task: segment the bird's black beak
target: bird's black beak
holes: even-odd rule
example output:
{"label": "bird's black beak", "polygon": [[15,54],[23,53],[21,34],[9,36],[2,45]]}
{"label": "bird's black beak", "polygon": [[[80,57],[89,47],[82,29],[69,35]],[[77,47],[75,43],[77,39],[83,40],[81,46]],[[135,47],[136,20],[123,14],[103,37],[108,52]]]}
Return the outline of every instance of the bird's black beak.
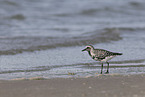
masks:
{"label": "bird's black beak", "polygon": [[86,51],[86,48],[82,50],[82,51]]}

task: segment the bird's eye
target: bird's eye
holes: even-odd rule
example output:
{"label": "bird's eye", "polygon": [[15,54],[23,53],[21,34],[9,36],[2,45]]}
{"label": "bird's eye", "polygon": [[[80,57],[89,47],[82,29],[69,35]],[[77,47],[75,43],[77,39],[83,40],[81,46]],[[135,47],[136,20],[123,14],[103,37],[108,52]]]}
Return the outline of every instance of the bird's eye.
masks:
{"label": "bird's eye", "polygon": [[87,49],[90,49],[90,47],[87,47]]}

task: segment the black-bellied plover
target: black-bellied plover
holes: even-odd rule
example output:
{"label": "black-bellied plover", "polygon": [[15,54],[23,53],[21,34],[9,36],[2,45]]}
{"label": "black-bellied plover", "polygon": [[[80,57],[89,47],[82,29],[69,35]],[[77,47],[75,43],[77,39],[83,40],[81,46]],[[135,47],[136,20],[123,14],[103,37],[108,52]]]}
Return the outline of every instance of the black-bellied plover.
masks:
{"label": "black-bellied plover", "polygon": [[118,55],[122,55],[122,53],[118,53],[112,52],[102,49],[93,49],[95,48],[91,45],[87,45],[89,46],[85,46],[87,47],[81,51],[88,51],[88,52],[92,59],[94,59],[94,60],[102,62],[101,70],[101,74],[102,74],[103,66],[103,62],[106,62],[108,64],[107,68],[107,72],[105,73],[109,73],[109,62],[107,62],[113,58]]}

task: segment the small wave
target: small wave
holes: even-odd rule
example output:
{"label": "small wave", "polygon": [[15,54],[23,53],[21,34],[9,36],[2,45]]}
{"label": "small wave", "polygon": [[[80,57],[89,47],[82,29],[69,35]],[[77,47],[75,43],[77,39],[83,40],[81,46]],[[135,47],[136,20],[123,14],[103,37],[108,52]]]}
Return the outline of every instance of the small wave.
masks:
{"label": "small wave", "polygon": [[8,18],[10,18],[11,19],[22,20],[26,19],[24,18],[26,17],[21,14],[18,14],[14,15]]}
{"label": "small wave", "polygon": [[106,28],[103,30],[110,31],[117,31],[115,32],[122,31],[120,32],[125,31],[141,31],[145,30],[145,27],[119,27],[115,28]]}
{"label": "small wave", "polygon": [[[45,66],[32,67],[28,69],[19,70],[21,69],[16,70],[0,71],[0,74],[17,73],[24,72],[26,73],[27,72],[33,72],[48,71],[54,69],[68,67],[83,68],[87,68],[91,69],[100,68],[101,64],[98,62],[91,62],[89,63],[77,63],[75,64],[61,65]],[[110,68],[121,68],[136,67],[145,67],[145,65],[143,63],[145,60],[145,59],[139,59],[137,60],[133,60],[117,61],[111,61],[110,64]],[[107,67],[105,64],[104,67]]]}
{"label": "small wave", "polygon": [[77,37],[43,37],[36,37],[34,36],[28,37],[22,36],[24,37],[18,36],[20,37],[0,37],[1,44],[0,49],[0,55],[11,55],[20,53],[25,52],[31,52],[40,50],[44,50],[56,48],[61,47],[81,46],[90,44],[105,43],[113,41],[117,41],[122,39],[121,35],[120,37],[121,32],[128,32],[140,31],[145,30],[145,28],[129,28],[122,27],[118,28],[106,28],[103,30],[97,30],[93,32],[88,32],[84,33],[81,35]]}
{"label": "small wave", "polygon": [[91,15],[97,13],[97,12],[102,10],[97,9],[89,9],[87,10],[83,10],[81,13],[81,14],[86,15]]}
{"label": "small wave", "polygon": [[35,72],[44,71],[48,71],[52,69],[58,68],[65,67],[75,66],[79,64],[74,65],[76,64],[72,65],[73,64],[69,65],[61,65],[47,66],[42,66],[34,67],[27,69],[20,70],[22,69],[15,70],[1,71],[0,70],[0,74],[14,73],[27,72]]}
{"label": "small wave", "polygon": [[17,6],[19,5],[15,2],[11,1],[4,1],[2,2],[8,5]]}
{"label": "small wave", "polygon": [[32,69],[22,70],[14,70],[2,71],[0,73],[1,74],[13,73],[26,72],[31,72],[42,71],[51,70],[48,68],[40,68],[38,69],[34,68],[36,69]]}
{"label": "small wave", "polygon": [[35,77],[25,78],[20,78],[10,79],[15,81],[24,80],[46,80],[48,78],[42,77],[41,77],[37,76],[39,77]]}
{"label": "small wave", "polygon": [[56,37],[18,37],[2,38],[0,40],[1,40],[0,55],[5,55],[21,53],[25,51],[26,52],[30,52],[38,50],[43,50],[55,48],[59,47],[63,47],[78,46],[86,45],[91,44],[102,43],[106,42],[115,41],[122,39],[118,33],[112,31],[106,30],[106,31],[98,33],[96,31],[91,33],[85,34],[81,35],[83,36],[73,37],[62,37],[64,38]]}
{"label": "small wave", "polygon": [[143,6],[141,2],[133,1],[128,3],[130,4],[128,5],[130,5],[137,8],[138,7],[142,7]]}

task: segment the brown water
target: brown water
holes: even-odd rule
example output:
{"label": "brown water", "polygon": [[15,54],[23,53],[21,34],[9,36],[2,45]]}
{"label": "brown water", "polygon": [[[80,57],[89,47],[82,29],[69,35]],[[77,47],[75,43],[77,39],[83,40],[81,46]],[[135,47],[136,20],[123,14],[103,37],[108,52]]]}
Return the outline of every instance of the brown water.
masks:
{"label": "brown water", "polygon": [[[101,48],[123,53],[123,55],[119,57],[114,58],[111,63],[110,73],[128,74],[141,73],[145,73],[144,63],[145,55],[144,51],[145,47],[144,43],[145,43],[145,5],[144,7],[145,1],[143,0],[134,1],[130,0],[125,1],[119,0],[98,0],[100,1],[92,0],[72,0],[40,0],[1,0],[0,3],[0,56],[1,54],[0,63],[0,79],[10,79],[22,77],[29,77],[40,76],[49,78],[58,77],[65,77],[74,76],[74,77],[90,75],[91,76],[95,75],[100,72],[100,63],[94,61],[89,57],[87,53],[81,51],[86,45],[91,44],[97,48]],[[68,75],[70,71],[76,75]]]}

